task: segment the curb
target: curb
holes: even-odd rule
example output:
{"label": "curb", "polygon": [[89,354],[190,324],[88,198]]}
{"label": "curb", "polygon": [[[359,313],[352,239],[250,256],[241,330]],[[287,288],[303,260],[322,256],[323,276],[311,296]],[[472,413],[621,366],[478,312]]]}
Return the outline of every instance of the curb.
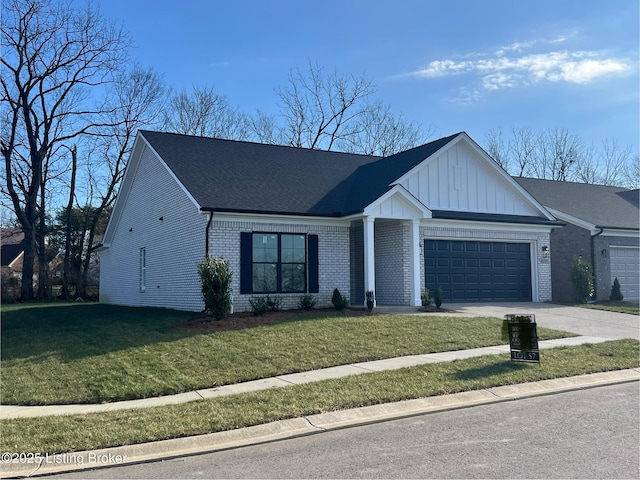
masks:
{"label": "curb", "polygon": [[59,454],[33,454],[35,457],[18,458],[7,463],[3,453],[0,471],[1,478],[18,478],[134,464],[238,448],[346,428],[431,413],[453,410],[591,388],[640,381],[640,368],[635,368],[553,379],[425,398],[323,413],[234,430],[182,438],[88,451]]}

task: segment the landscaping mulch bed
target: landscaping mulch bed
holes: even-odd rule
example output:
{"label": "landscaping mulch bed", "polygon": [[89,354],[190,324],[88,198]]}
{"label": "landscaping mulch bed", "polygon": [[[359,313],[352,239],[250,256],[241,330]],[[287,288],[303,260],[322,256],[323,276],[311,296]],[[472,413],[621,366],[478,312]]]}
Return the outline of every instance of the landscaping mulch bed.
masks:
{"label": "landscaping mulch bed", "polygon": [[[257,316],[250,312],[238,312],[228,316],[218,322],[209,317],[205,316],[190,320],[179,324],[174,327],[178,330],[189,331],[204,331],[211,332],[237,330],[252,328],[279,323],[292,317],[308,311],[300,310],[282,310],[274,312],[268,312],[261,316]],[[344,309],[345,315],[353,316],[376,315],[379,313],[374,312],[370,314],[368,311],[361,309]],[[322,312],[323,309],[314,309],[309,312]],[[324,309],[327,311],[333,311],[333,309]]]}

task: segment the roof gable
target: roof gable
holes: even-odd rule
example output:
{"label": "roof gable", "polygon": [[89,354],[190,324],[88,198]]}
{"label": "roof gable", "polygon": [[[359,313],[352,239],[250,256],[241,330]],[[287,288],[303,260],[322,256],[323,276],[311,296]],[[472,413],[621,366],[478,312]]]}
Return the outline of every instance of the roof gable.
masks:
{"label": "roof gable", "polygon": [[462,132],[429,157],[399,178],[397,182],[410,192],[433,211],[463,212],[494,215],[506,215],[542,217],[552,221],[553,218],[536,199],[531,196],[519,185],[489,156],[467,135],[467,134]]}

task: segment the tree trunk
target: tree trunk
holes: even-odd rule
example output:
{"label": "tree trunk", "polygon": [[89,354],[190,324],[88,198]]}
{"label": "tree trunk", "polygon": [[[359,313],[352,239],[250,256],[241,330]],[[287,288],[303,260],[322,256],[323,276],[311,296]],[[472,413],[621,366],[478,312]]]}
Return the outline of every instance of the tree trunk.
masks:
{"label": "tree trunk", "polygon": [[[72,167],[70,188],[69,195],[69,200],[66,209],[65,245],[63,271],[62,297],[66,299],[70,299],[70,289],[69,289],[71,269],[71,261],[70,254],[71,250],[72,222],[72,216],[73,202],[75,194],[75,187],[77,167],[77,149],[75,145],[71,150],[72,158]],[[76,285],[76,294],[78,288]]]}

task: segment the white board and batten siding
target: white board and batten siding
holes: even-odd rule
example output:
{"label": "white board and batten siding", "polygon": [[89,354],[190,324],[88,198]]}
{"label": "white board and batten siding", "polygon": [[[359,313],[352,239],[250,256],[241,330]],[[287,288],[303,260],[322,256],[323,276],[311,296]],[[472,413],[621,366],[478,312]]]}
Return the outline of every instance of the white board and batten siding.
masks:
{"label": "white board and batten siding", "polygon": [[485,158],[478,152],[464,142],[460,141],[439,153],[406,176],[400,179],[400,184],[431,210],[437,210],[497,214],[533,216],[540,216],[540,211],[534,208],[531,203],[514,185],[510,178],[501,171],[500,167],[492,165],[493,160]]}
{"label": "white board and batten siding", "polygon": [[[203,309],[197,265],[205,256],[205,233],[208,217],[200,212],[198,208],[162,162],[148,146],[144,146],[137,165],[131,165],[135,172],[127,197],[118,200],[128,202],[118,221],[109,247],[101,253],[100,298],[101,302],[132,306],[153,306],[198,311]],[[140,248],[145,248],[146,270],[144,274],[144,289],[141,288]]]}

